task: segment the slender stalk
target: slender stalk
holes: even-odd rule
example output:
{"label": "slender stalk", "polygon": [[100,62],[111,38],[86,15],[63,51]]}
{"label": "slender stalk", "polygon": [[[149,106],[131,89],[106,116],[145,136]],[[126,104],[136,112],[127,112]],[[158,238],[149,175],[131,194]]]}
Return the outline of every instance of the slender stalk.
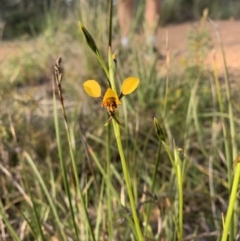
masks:
{"label": "slender stalk", "polygon": [[137,213],[136,209],[135,202],[131,186],[131,184],[128,170],[127,165],[124,154],[121,139],[120,128],[118,124],[114,122],[113,121],[114,130],[117,143],[118,149],[120,156],[123,172],[126,185],[129,198],[130,202],[131,209],[135,225],[138,238],[139,241],[143,241],[143,238]]}
{"label": "slender stalk", "polygon": [[109,17],[109,29],[108,42],[108,46],[111,47],[112,43],[112,22],[113,8],[113,0],[110,0],[110,4]]}
{"label": "slender stalk", "polygon": [[[232,215],[234,211],[234,207],[235,205],[238,188],[238,186],[240,179],[240,161],[238,160],[237,161],[236,168],[234,177],[233,182],[231,193],[229,201],[227,213],[226,218],[224,225],[223,233],[221,241],[227,241],[228,239],[228,234],[232,218]],[[237,159],[239,159],[240,159],[240,157],[239,155]]]}
{"label": "slender stalk", "polygon": [[152,181],[151,191],[154,192],[155,187],[156,183],[158,168],[160,157],[162,147],[162,143],[160,140],[159,142],[157,154],[155,167]]}
{"label": "slender stalk", "polygon": [[111,130],[110,125],[108,125],[107,128],[106,147],[107,171],[107,177],[108,175],[107,184],[107,199],[108,217],[108,226],[109,240],[112,240],[113,236],[113,231],[112,226],[113,228],[112,221],[112,216],[113,218],[112,209],[112,195],[110,186],[111,180],[111,167],[110,169],[111,161],[111,149],[110,151],[111,142],[110,144]]}
{"label": "slender stalk", "polygon": [[179,148],[178,150],[175,150],[176,166],[177,170],[176,174],[177,178],[178,190],[178,197],[179,207],[178,214],[179,212],[178,223],[178,240],[181,241],[183,240],[183,187],[182,170],[182,161],[183,161],[181,157],[182,152]]}
{"label": "slender stalk", "polygon": [[100,63],[108,79],[108,83],[111,89],[111,83],[109,79],[110,77],[109,76],[109,72],[106,65],[104,61],[99,53],[97,53],[97,56],[98,60]]}
{"label": "slender stalk", "polygon": [[[223,100],[222,96],[221,91],[218,74],[218,70],[216,60],[214,57],[213,65],[214,77],[216,89],[217,97],[218,101],[219,109],[222,114],[224,114],[225,111],[224,110]],[[228,133],[226,128],[225,121],[222,115],[221,114],[222,130],[223,130],[225,154],[226,156],[226,160],[230,160],[231,159],[230,146],[228,135],[227,133]],[[231,180],[231,168],[229,168],[227,169],[228,175],[228,180]]]}
{"label": "slender stalk", "polygon": [[[108,178],[107,185],[107,199],[108,217],[108,221],[109,239],[112,240],[113,238],[113,231],[112,226],[113,228],[112,219],[112,202],[111,198],[112,198],[110,186],[111,180],[111,167],[110,169],[111,161],[111,152],[110,148],[111,144],[110,142],[111,136],[111,128],[109,124],[107,127],[106,147],[107,165],[107,174]],[[112,23],[113,5],[113,0],[110,1],[109,18],[109,25],[108,42],[108,46],[111,47],[112,41]],[[109,81],[109,86],[111,89],[111,82]],[[109,79],[109,75],[108,74],[108,79]],[[109,74],[108,70],[107,73]]]}
{"label": "slender stalk", "polygon": [[75,219],[75,216],[72,203],[71,196],[67,174],[67,169],[66,164],[63,160],[62,149],[61,145],[61,141],[59,129],[59,125],[57,109],[56,102],[55,87],[53,82],[53,97],[54,115],[54,119],[56,138],[57,140],[58,154],[60,162],[61,170],[63,177],[63,179],[64,187],[66,191],[69,204],[71,217],[73,224],[75,233],[75,237],[78,239],[79,233],[78,235],[78,230]]}
{"label": "slender stalk", "polygon": [[[110,187],[112,193],[116,199],[119,206],[120,204],[121,206],[121,201],[118,193],[114,187],[113,186],[109,179],[109,177],[105,171],[96,155],[92,149],[86,142],[86,140],[84,140],[86,144],[88,150],[93,159],[97,166],[101,174],[105,180],[106,183],[109,183],[109,187]],[[129,215],[128,213],[125,217],[127,220],[129,225],[132,229],[135,235],[134,225],[132,220]]]}
{"label": "slender stalk", "polygon": [[[220,42],[221,50],[224,62],[225,84],[226,82],[226,94],[228,102],[228,110],[230,126],[231,145],[232,147],[232,157],[236,157],[238,153],[237,149],[236,140],[236,133],[234,119],[233,109],[231,100],[230,89],[230,85],[228,71],[227,67],[225,54],[223,46],[221,40]],[[229,240],[235,240],[236,234],[237,236],[238,218],[238,211],[237,213],[238,206],[238,202],[239,201],[235,200],[235,212],[232,219],[231,224],[231,230]],[[230,169],[231,177],[229,181],[229,190],[232,194],[232,181],[233,183],[232,174],[232,159],[229,159],[229,165],[228,165]]]}
{"label": "slender stalk", "polygon": [[[226,88],[226,94],[228,105],[228,112],[230,131],[230,136],[232,151],[232,157],[231,157],[229,153],[229,158],[227,158],[228,178],[229,192],[229,196],[232,192],[232,184],[233,180],[232,175],[232,159],[238,155],[237,147],[236,142],[236,132],[235,128],[234,117],[231,99],[230,88],[230,84],[227,66],[225,54],[224,50],[219,31],[218,30],[217,26],[211,19],[210,21],[214,27],[216,34],[221,50],[224,63],[224,76]],[[237,233],[238,221],[238,213],[236,211],[231,221],[230,232],[229,240],[231,241],[235,240],[235,237]],[[237,210],[238,206],[238,202],[236,199],[235,204],[235,209]]]}
{"label": "slender stalk", "polygon": [[96,155],[90,146],[86,143],[86,144],[88,151],[93,159],[95,163],[96,164],[98,169],[103,177],[106,183],[109,183],[109,187],[110,187],[112,193],[116,199],[119,204],[121,203],[120,200],[119,194],[117,192],[113,186],[109,179],[109,177],[104,169]]}
{"label": "slender stalk", "polygon": [[167,52],[166,59],[166,64],[167,72],[166,74],[165,89],[164,106],[163,116],[165,116],[166,112],[168,98],[169,86],[170,69],[170,58],[169,49],[168,42],[169,44],[168,37],[168,32],[166,35],[166,48]]}
{"label": "slender stalk", "polygon": [[[177,234],[178,236],[178,240],[181,241],[183,240],[183,158],[182,149],[178,149],[174,148],[174,158],[170,151],[169,147],[165,141],[166,138],[165,135],[163,128],[159,123],[155,117],[154,120],[155,130],[160,142],[162,143],[164,147],[171,162],[173,168],[172,171],[176,176],[177,180],[178,192],[178,223],[178,230]],[[160,149],[158,154],[160,155]],[[160,143],[159,146],[160,147]]]}
{"label": "slender stalk", "polygon": [[101,240],[100,231],[101,223],[103,218],[101,214],[102,212],[103,207],[102,203],[105,187],[105,181],[103,178],[102,181],[100,191],[99,200],[97,209],[96,214],[97,212],[96,216],[97,216],[96,220],[95,231],[96,241],[97,241]]}
{"label": "slender stalk", "polygon": [[[130,204],[134,222],[138,239],[139,241],[143,241],[143,237],[139,222],[133,194],[131,186],[131,184],[128,169],[123,150],[121,139],[120,127],[114,120],[112,121],[116,140],[117,142],[118,149],[120,156],[123,172],[126,185],[128,194],[130,200]],[[109,75],[112,88],[112,89],[116,91],[116,87],[114,79],[114,64],[112,59],[112,55],[111,48],[109,48],[108,58],[109,64]]]}
{"label": "slender stalk", "polygon": [[178,193],[178,234],[178,240],[181,241],[183,240],[183,181],[182,166],[183,158],[179,156],[182,152],[182,150],[180,149],[174,151],[174,155],[175,161],[173,158],[172,153],[171,153],[167,144],[163,142],[165,149],[171,162],[173,167],[173,171],[175,174],[177,179]]}
{"label": "slender stalk", "polygon": [[[158,149],[156,157],[155,165],[152,181],[151,188],[151,192],[154,193],[155,186],[156,182],[157,173],[160,160],[160,156],[162,147],[162,142],[163,141],[159,140]],[[147,213],[146,224],[145,235],[147,234],[147,230],[149,221],[151,206],[151,204],[150,202],[147,206]]]}
{"label": "slender stalk", "polygon": [[93,241],[95,241],[95,238],[93,230],[91,226],[89,217],[85,203],[80,185],[79,180],[76,163],[74,156],[69,126],[65,109],[64,101],[62,93],[61,84],[63,76],[63,74],[62,70],[60,66],[61,62],[61,58],[60,58],[56,61],[56,65],[54,66],[55,74],[55,78],[58,89],[58,93],[60,102],[61,104],[64,121],[67,137],[69,147],[69,151],[71,159],[72,167],[75,181],[76,185],[77,196],[80,201],[82,205],[84,215],[88,228],[89,231]]}

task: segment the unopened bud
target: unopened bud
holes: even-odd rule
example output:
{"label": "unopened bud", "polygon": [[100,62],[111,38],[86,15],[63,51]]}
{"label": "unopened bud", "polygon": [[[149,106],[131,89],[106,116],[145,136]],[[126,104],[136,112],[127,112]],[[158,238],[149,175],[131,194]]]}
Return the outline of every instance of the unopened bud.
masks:
{"label": "unopened bud", "polygon": [[80,21],[80,27],[84,35],[86,41],[88,45],[92,50],[95,54],[99,54],[97,53],[99,52],[94,40],[92,36],[91,35],[83,25]]}
{"label": "unopened bud", "polygon": [[163,142],[165,142],[165,138],[166,139],[164,131],[157,119],[154,117],[154,124],[156,133],[159,139]]}
{"label": "unopened bud", "polygon": [[178,147],[177,152],[180,160],[183,161],[184,159],[183,151],[180,147],[179,149]]}
{"label": "unopened bud", "polygon": [[115,53],[113,53],[112,56],[113,62],[114,60],[115,66],[117,63],[117,57]]}

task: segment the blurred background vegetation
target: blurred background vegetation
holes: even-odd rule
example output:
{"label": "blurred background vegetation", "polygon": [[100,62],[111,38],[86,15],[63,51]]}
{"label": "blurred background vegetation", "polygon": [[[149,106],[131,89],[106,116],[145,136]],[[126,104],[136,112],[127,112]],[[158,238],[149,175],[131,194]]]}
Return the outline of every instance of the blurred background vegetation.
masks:
{"label": "blurred background vegetation", "polygon": [[[65,19],[68,15],[79,14],[79,5],[86,5],[86,1],[82,1],[74,0],[38,0],[34,1],[28,0],[2,0],[0,3],[0,20],[4,24],[2,36],[3,39],[12,39],[25,34],[33,36],[42,32],[48,23],[48,19],[47,16],[52,15],[53,18],[57,14],[59,19]],[[227,19],[231,18],[238,19],[240,18],[240,4],[238,0],[214,0],[210,1],[206,0],[161,0],[161,22],[163,25],[169,23],[196,20],[200,18],[204,9],[209,8],[209,13],[212,19]],[[100,1],[87,1],[93,8],[97,8],[97,5],[104,4]],[[144,0],[136,0],[136,6],[139,2],[141,6]]]}
{"label": "blurred background vegetation", "polygon": [[[88,79],[96,79],[106,88],[106,77],[97,60],[88,48],[79,30],[78,21],[81,20],[93,36],[104,59],[107,60],[108,24],[109,1],[93,0],[78,1],[74,0],[0,0],[1,46],[9,50],[9,54],[0,60],[0,200],[9,221],[21,240],[30,241],[37,237],[37,223],[31,207],[26,200],[19,187],[23,189],[29,198],[33,194],[38,216],[43,224],[46,240],[55,240],[59,233],[52,211],[33,170],[22,154],[26,151],[32,157],[49,191],[59,213],[66,237],[70,240],[75,240],[73,224],[69,220],[69,204],[66,200],[66,193],[63,187],[63,177],[59,161],[57,140],[54,125],[52,95],[52,77],[53,65],[57,57],[62,56],[64,69],[63,92],[70,128],[75,157],[77,162],[81,186],[84,190],[93,227],[101,220],[99,236],[104,240],[107,234],[106,197],[102,176],[96,164],[92,159],[86,143],[91,147],[104,167],[106,166],[106,130],[103,126],[107,118],[106,112],[100,107],[101,103],[84,94],[82,83]],[[204,22],[200,22],[204,8],[209,8],[209,17],[213,19],[240,19],[240,0],[161,0],[161,25],[195,20],[196,25],[186,37],[188,44],[186,55],[177,64],[166,59],[156,62],[150,62],[144,58],[143,49],[139,47],[142,42],[132,46],[131,51],[122,53],[119,44],[120,35],[116,14],[116,0],[114,7],[113,25],[114,51],[120,49],[116,78],[120,87],[124,78],[132,75],[140,78],[140,86],[134,94],[124,99],[122,106],[119,110],[119,118],[124,127],[123,142],[133,184],[134,193],[137,200],[142,199],[144,187],[148,190],[151,185],[159,141],[154,131],[153,116],[164,125],[168,142],[170,147],[182,147],[186,160],[184,168],[184,222],[185,236],[190,235],[189,240],[216,240],[216,236],[220,237],[222,225],[222,213],[226,213],[231,182],[230,178],[232,167],[227,166],[236,156],[236,151],[240,141],[239,135],[232,137],[232,121],[238,134],[240,130],[239,87],[239,76],[218,75],[217,66],[206,68],[204,61],[211,48],[211,40]],[[169,160],[165,151],[161,148],[160,163],[157,169],[157,183],[154,193],[148,193],[147,197],[153,201],[153,212],[160,209],[163,230],[160,235],[164,240],[173,241],[176,221],[174,214],[177,202],[175,180]],[[124,182],[114,136],[111,135],[112,167],[112,182],[118,193],[123,196]],[[116,230],[116,240],[130,240],[130,231],[127,223],[117,224],[122,217],[123,208],[114,206],[114,226]],[[58,105],[61,145],[64,161],[69,165],[70,161],[66,136],[59,103]],[[136,29],[142,31],[144,0],[136,1]],[[0,218],[1,231],[4,230],[7,241],[12,240],[5,225]],[[157,234],[156,218],[152,215],[152,233]],[[190,238],[195,234],[206,234],[206,239]],[[229,116],[229,105],[233,105],[233,114]],[[231,88],[231,97],[227,96],[228,84]],[[221,130],[226,127],[226,136]],[[176,56],[166,56],[172,59]],[[71,168],[68,172],[71,178]],[[211,64],[215,64],[213,58]]]}

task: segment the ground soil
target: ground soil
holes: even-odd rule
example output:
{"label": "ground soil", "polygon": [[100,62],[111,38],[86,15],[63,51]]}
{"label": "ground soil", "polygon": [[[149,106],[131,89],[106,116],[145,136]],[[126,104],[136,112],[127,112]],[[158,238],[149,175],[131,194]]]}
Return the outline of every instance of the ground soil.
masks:
{"label": "ground soil", "polygon": [[[218,31],[223,45],[226,58],[227,66],[230,73],[235,76],[240,76],[240,21],[232,20],[225,21],[216,21],[215,23]],[[182,24],[170,25],[159,29],[158,34],[158,39],[160,39],[161,43],[160,49],[164,48],[164,41],[166,44],[166,35],[168,36],[168,40],[169,50],[171,54],[175,60],[181,60],[185,55],[189,46],[187,35],[189,31],[194,29],[198,27],[199,23],[188,22]],[[209,21],[206,25],[206,27],[211,39],[211,50],[210,50],[206,60],[206,66],[211,67],[211,64],[214,57],[215,56],[220,73],[223,74],[224,70],[224,64],[220,46],[218,38],[216,33],[216,29]]]}
{"label": "ground soil", "polygon": [[[216,21],[220,35],[223,45],[226,57],[226,60],[229,72],[234,75],[240,77],[240,21],[232,20],[228,20],[226,21]],[[188,22],[188,23],[169,25],[164,27],[160,27],[158,33],[158,44],[160,45],[160,49],[164,49],[166,44],[166,36],[168,36],[168,47],[172,57],[174,61],[181,60],[185,55],[189,46],[187,37],[187,33],[192,29],[196,28],[198,23]],[[207,23],[207,28],[211,37],[212,50],[210,51],[206,60],[206,65],[211,67],[210,63],[215,55],[217,62],[220,73],[223,73],[224,68],[223,59],[221,51],[216,32],[211,23]],[[21,43],[15,41],[13,42],[0,42],[0,63],[10,56],[17,54],[21,48]]]}

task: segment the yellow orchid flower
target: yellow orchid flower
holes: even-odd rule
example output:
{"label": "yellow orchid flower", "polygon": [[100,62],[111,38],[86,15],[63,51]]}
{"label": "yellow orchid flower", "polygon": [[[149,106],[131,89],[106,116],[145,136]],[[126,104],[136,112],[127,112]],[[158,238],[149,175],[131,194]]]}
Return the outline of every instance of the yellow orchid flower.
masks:
{"label": "yellow orchid flower", "polygon": [[102,107],[106,107],[108,112],[111,112],[109,113],[114,114],[116,112],[117,106],[118,105],[122,104],[121,103],[115,91],[110,88],[108,88],[103,98],[102,105]]}
{"label": "yellow orchid flower", "polygon": [[108,88],[103,97],[101,95],[101,88],[97,81],[93,80],[88,80],[83,83],[84,88],[87,94],[92,97],[98,98],[103,98],[101,107],[106,107],[110,117],[108,121],[109,122],[113,119],[120,125],[119,121],[118,120],[115,115],[117,108],[117,106],[121,104],[120,100],[122,97],[131,93],[138,87],[139,83],[139,79],[135,77],[129,77],[124,80],[124,81],[121,87],[121,92],[119,96],[117,94],[113,89],[109,88]]}

